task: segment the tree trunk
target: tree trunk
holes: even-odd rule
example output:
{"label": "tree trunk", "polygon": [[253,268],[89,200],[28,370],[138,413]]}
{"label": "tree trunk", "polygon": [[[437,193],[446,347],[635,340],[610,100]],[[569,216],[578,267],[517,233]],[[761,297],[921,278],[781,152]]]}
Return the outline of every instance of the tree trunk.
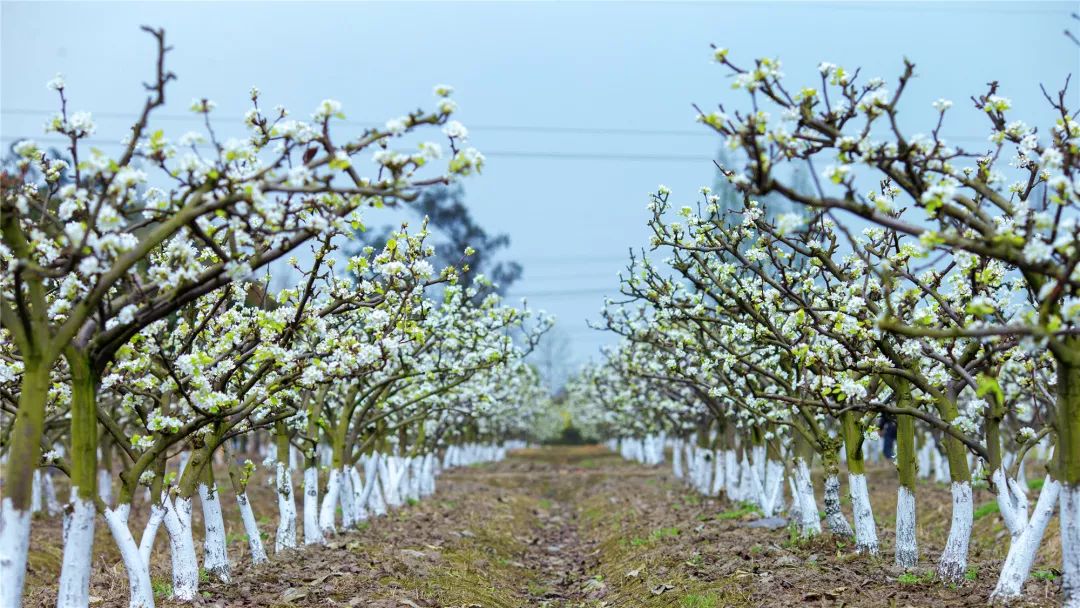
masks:
{"label": "tree trunk", "polygon": [[18,608],[21,604],[30,535],[30,523],[33,486],[33,473],[40,458],[40,447],[46,403],[50,381],[48,365],[33,357],[25,357],[17,411],[11,434],[4,479],[4,495],[0,503],[0,580],[4,581],[0,595],[0,606]]}
{"label": "tree trunk", "polygon": [[148,565],[148,561],[143,559],[140,548],[135,542],[130,530],[128,522],[130,508],[130,504],[122,503],[114,509],[106,509],[104,516],[110,531],[120,551],[128,578],[129,588],[129,608],[154,608],[154,597]]}
{"label": "tree trunk", "polygon": [[98,447],[95,390],[95,381],[86,355],[74,347],[68,347],[66,355],[71,374],[71,437],[70,468],[72,489],[71,494],[71,512],[67,537],[64,544],[62,565],[57,604],[58,608],[81,608],[89,603],[89,586],[95,524],[97,515],[95,505],[96,451]]}

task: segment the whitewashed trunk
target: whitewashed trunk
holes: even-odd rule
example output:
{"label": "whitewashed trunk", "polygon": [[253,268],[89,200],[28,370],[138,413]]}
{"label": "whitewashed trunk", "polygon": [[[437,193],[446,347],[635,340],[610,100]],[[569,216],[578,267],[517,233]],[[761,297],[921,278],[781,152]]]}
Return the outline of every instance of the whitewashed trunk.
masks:
{"label": "whitewashed trunk", "polygon": [[751,465],[745,453],[744,454],[740,464],[741,471],[738,491],[739,501],[754,501],[756,498],[756,490],[753,479],[755,479],[751,469]]}
{"label": "whitewashed trunk", "polygon": [[840,483],[838,476],[831,474],[826,476],[824,487],[824,505],[826,517],[826,522],[830,530],[834,534],[850,538],[854,537],[854,531],[841,510]]}
{"label": "whitewashed trunk", "polygon": [[31,487],[31,505],[30,509],[32,514],[40,512],[43,510],[41,479],[41,469],[35,469],[32,474]]}
{"label": "whitewashed trunk", "polygon": [[173,499],[166,498],[165,503],[166,512],[164,522],[169,536],[172,562],[173,597],[177,600],[186,602],[194,600],[198,594],[199,572],[191,525],[192,503],[191,498],[177,497]]}
{"label": "whitewashed trunk", "polygon": [[27,510],[16,510],[10,498],[5,496],[0,503],[0,580],[4,583],[0,588],[0,606],[17,608],[21,606],[23,586],[29,545],[31,512]]}
{"label": "whitewashed trunk", "polygon": [[738,494],[738,487],[741,471],[739,467],[737,455],[734,450],[726,450],[724,454],[726,478],[725,479],[725,492],[729,501],[737,501],[741,499]]}
{"label": "whitewashed trunk", "polygon": [[760,481],[761,503],[763,514],[767,518],[775,516],[783,506],[784,467],[781,462],[774,460],[766,460],[764,468],[766,477]]}
{"label": "whitewashed trunk", "polygon": [[434,494],[436,489],[436,470],[437,462],[433,453],[428,453],[425,457],[423,462],[424,480],[422,495],[424,497]]}
{"label": "whitewashed trunk", "polygon": [[304,472],[303,530],[305,545],[320,544],[325,543],[320,527],[320,519],[318,491],[318,469],[314,466],[306,468]]}
{"label": "whitewashed trunk", "polygon": [[941,451],[935,448],[932,453],[934,460],[934,477],[936,482],[943,483],[948,483],[950,480],[950,468],[948,459],[942,455]]}
{"label": "whitewashed trunk", "polygon": [[973,504],[970,482],[953,482],[951,486],[952,500],[952,517],[949,535],[939,563],[938,570],[939,577],[945,582],[955,582],[961,580],[966,573],[968,550],[973,522]]}
{"label": "whitewashed trunk", "polygon": [[393,483],[396,472],[396,457],[383,455],[378,459],[378,473],[380,485],[382,492],[382,498],[387,508],[395,507],[397,504],[394,494],[395,489]]}
{"label": "whitewashed trunk", "polygon": [[284,462],[278,461],[276,468],[276,474],[275,485],[278,498],[279,516],[279,522],[275,537],[275,552],[280,553],[285,550],[296,548],[296,511],[291,478],[291,470]]}
{"label": "whitewashed trunk", "polygon": [[342,528],[346,530],[354,528],[356,525],[354,505],[354,500],[355,492],[353,486],[353,475],[355,471],[351,465],[343,465],[340,476],[339,500],[342,512]]}
{"label": "whitewashed trunk", "polygon": [[897,496],[895,555],[895,566],[903,568],[911,568],[916,566],[918,561],[918,552],[916,534],[916,506],[915,495],[906,487],[902,485],[898,487]]}
{"label": "whitewashed trunk", "polygon": [[917,458],[918,464],[917,471],[918,477],[924,479],[930,477],[933,467],[933,460],[931,454],[933,448],[931,440],[927,438],[923,445],[917,451]]}
{"label": "whitewashed trunk", "polygon": [[209,485],[201,482],[198,487],[201,501],[204,527],[204,568],[208,574],[214,577],[221,582],[226,583],[230,581],[231,570],[227,552],[227,545],[223,517],[217,484]]}
{"label": "whitewashed trunk", "polygon": [[[341,472],[337,469],[330,469],[325,496],[322,501],[319,517],[319,526],[324,537],[336,534],[335,522],[338,503],[341,491]],[[305,495],[307,495],[308,474],[306,470],[305,475]],[[305,535],[307,530],[305,526]]]}
{"label": "whitewashed trunk", "polygon": [[[397,458],[397,467],[396,476],[392,481],[396,492],[397,504],[394,506],[400,506],[406,503],[408,482],[410,470],[409,467],[409,458]],[[485,461],[493,459],[495,455],[493,449],[485,450]]]}
{"label": "whitewashed trunk", "polygon": [[1064,598],[1064,606],[1071,608],[1080,607],[1080,485],[1062,484],[1060,492],[1060,517],[1063,571],[1062,582],[1062,587]]}
{"label": "whitewashed trunk", "polygon": [[698,448],[699,468],[699,474],[698,491],[704,495],[708,495],[711,488],[711,483],[713,472],[713,464],[711,458],[711,452],[703,448]]}
{"label": "whitewashed trunk", "polygon": [[681,443],[677,438],[673,443],[672,450],[672,474],[678,479],[682,479],[684,474],[683,471]]}
{"label": "whitewashed trunk", "polygon": [[78,488],[73,488],[68,533],[63,549],[63,555],[57,602],[58,608],[81,608],[89,604],[89,587],[96,512],[93,500],[79,498]]}
{"label": "whitewashed trunk", "polygon": [[253,564],[258,565],[267,562],[268,558],[262,543],[260,531],[246,492],[237,495],[237,501],[248,542]]}
{"label": "whitewashed trunk", "polygon": [[358,502],[367,514],[374,511],[373,495],[378,486],[377,473],[377,453],[374,453],[365,458],[363,491]]}
{"label": "whitewashed trunk", "polygon": [[355,526],[368,519],[368,515],[366,503],[366,496],[369,491],[363,482],[359,472],[355,466],[350,466],[349,472],[353,494],[352,502],[353,512],[352,518]]}
{"label": "whitewashed trunk", "polygon": [[789,490],[791,491],[793,498],[792,502],[787,512],[790,521],[797,523],[800,533],[802,532],[802,517],[801,496],[796,481],[795,476],[789,476],[788,479]]}
{"label": "whitewashed trunk", "polygon": [[1059,482],[1047,475],[1041,490],[1033,512],[1018,535],[1014,536],[1011,543],[997,583],[990,599],[1007,602],[1020,596],[1028,576],[1047,527],[1058,505],[1061,487]]}
{"label": "whitewashed trunk", "polygon": [[408,496],[413,500],[418,501],[421,497],[421,489],[423,478],[422,473],[423,457],[414,457],[409,460]]}
{"label": "whitewashed trunk", "polygon": [[855,526],[855,539],[857,551],[877,555],[879,547],[876,529],[876,524],[874,519],[865,477],[863,474],[849,474],[849,493],[852,503],[853,515]]}
{"label": "whitewashed trunk", "polygon": [[139,550],[142,558],[145,563],[149,564],[150,558],[157,533],[165,515],[165,511],[164,507],[157,503],[151,503],[150,508],[150,515],[140,538]]}
{"label": "whitewashed trunk", "polygon": [[992,473],[991,479],[997,492],[996,499],[1000,514],[1005,525],[1014,541],[1024,530],[1027,522],[1029,503],[1026,493],[1018,484],[1016,480],[1009,478],[1002,466]]}
{"label": "whitewashed trunk", "polygon": [[46,470],[41,471],[42,481],[42,489],[43,499],[46,511],[50,516],[54,516],[60,513],[62,509],[58,500],[56,491],[51,472],[52,471]]}
{"label": "whitewashed trunk", "polygon": [[808,537],[819,535],[822,531],[820,519],[809,468],[805,460],[797,457],[795,464],[793,503],[798,505],[799,525],[803,537]]}
{"label": "whitewashed trunk", "polygon": [[712,452],[713,462],[713,469],[712,482],[709,494],[714,497],[719,496],[725,487],[726,479],[725,460],[721,451],[715,450]]}
{"label": "whitewashed trunk", "polygon": [[[385,456],[375,452],[372,456],[373,468],[372,472],[373,474],[368,482],[371,486],[371,491],[369,503],[370,510],[377,516],[385,515],[388,511],[383,488],[387,476],[385,462]],[[459,453],[457,457],[462,455]]]}
{"label": "whitewashed trunk", "polygon": [[107,509],[103,515],[120,552],[128,578],[129,590],[129,608],[154,608],[154,599],[152,585],[148,565],[148,561],[143,559],[140,546],[136,544],[128,523],[130,510],[130,504],[122,504],[113,509]]}
{"label": "whitewashed trunk", "polygon": [[112,477],[109,471],[104,469],[97,469],[97,483],[99,496],[106,505],[111,505],[112,501]]}

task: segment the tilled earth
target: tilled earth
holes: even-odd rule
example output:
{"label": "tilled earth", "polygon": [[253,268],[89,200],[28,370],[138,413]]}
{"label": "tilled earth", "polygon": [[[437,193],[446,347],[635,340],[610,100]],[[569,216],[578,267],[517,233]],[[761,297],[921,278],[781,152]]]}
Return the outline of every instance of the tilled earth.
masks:
{"label": "tilled earth", "polygon": [[[984,606],[1008,546],[996,513],[977,519],[967,579],[960,585],[946,585],[933,579],[933,562],[947,535],[949,496],[946,489],[926,482],[919,487],[919,537],[923,568],[906,573],[891,567],[892,515],[895,502],[895,474],[887,469],[870,471],[872,498],[884,551],[880,557],[856,556],[845,543],[827,534],[806,543],[783,529],[772,530],[747,526],[758,516],[746,509],[697,496],[671,478],[668,467],[651,468],[630,464],[598,447],[520,450],[505,462],[452,471],[440,476],[436,495],[332,539],[328,544],[271,557],[271,564],[252,568],[232,498],[223,495],[235,576],[230,584],[202,581],[200,606],[523,607],[674,606],[692,608],[731,606]],[[35,521],[28,599],[29,606],[54,604],[59,534],[53,519]],[[126,580],[104,526],[98,525],[92,606],[126,606]],[[1056,518],[1035,567],[1043,576],[1028,583],[1024,605],[1053,606],[1061,603],[1052,568],[1061,562]],[[161,535],[151,568],[160,605],[168,606],[169,552]],[[253,497],[263,533],[272,533],[276,524],[274,496],[265,487]],[[976,506],[990,501],[988,492],[979,491]],[[201,529],[196,508],[196,537]]]}

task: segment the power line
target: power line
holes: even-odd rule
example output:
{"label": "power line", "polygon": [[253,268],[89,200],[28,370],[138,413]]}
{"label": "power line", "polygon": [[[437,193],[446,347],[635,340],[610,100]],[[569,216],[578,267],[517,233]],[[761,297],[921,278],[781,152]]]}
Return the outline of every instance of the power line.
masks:
{"label": "power line", "polygon": [[516,293],[512,291],[506,297],[521,298],[557,296],[605,295],[619,296],[617,287],[613,288],[584,288],[557,290],[550,290]]}
{"label": "power line", "polygon": [[[583,153],[561,152],[538,152],[511,150],[483,150],[484,156],[490,158],[503,158],[561,160],[623,161],[670,162],[711,162],[714,157],[707,155],[631,153]],[[69,144],[70,140],[63,137],[46,135],[41,137],[11,136],[0,136],[2,141],[17,141],[27,139],[31,139],[38,142],[47,143]],[[119,140],[112,140],[89,138],[80,140],[87,145],[112,146],[122,146],[127,144]]]}
{"label": "power line", "polygon": [[[681,129],[656,129],[613,127],[482,124],[469,124],[469,131],[492,131],[602,135],[719,137],[716,133],[703,128],[693,130]],[[172,121],[193,122],[201,125],[204,119],[201,114],[175,114],[164,113],[151,115],[153,119]],[[0,114],[35,116],[53,116],[57,111],[25,108],[0,109]],[[134,122],[139,116],[130,113],[107,111],[98,112],[90,111],[95,118],[126,120]],[[383,122],[343,119],[334,121],[341,124],[368,127],[382,127]],[[242,122],[242,117],[211,116],[211,122]]]}
{"label": "power line", "polygon": [[833,9],[860,10],[898,12],[909,12],[916,11],[920,13],[931,12],[968,12],[1008,14],[1016,15],[1033,14],[1062,14],[1070,11],[1066,8],[1061,9],[1055,8],[1034,9],[1029,5],[1023,8],[1017,8],[1010,6],[994,6],[994,4],[1007,4],[1003,2],[954,2],[945,4],[923,1],[919,2],[898,3],[894,2],[870,2],[866,3],[852,2],[829,2],[822,8]]}
{"label": "power line", "polygon": [[[561,134],[633,136],[709,137],[720,139],[718,134],[705,128],[692,130],[680,129],[658,129],[580,126],[471,124],[467,127],[471,131],[478,131]],[[166,114],[153,114],[153,119],[194,122],[201,126],[203,122],[202,115]],[[0,114],[50,116],[57,112],[50,110],[38,110],[26,108],[0,109]],[[108,111],[96,112],[90,111],[95,118],[124,119],[133,122],[139,117],[134,114]],[[372,121],[346,120],[335,121],[342,124],[369,127],[380,127],[383,123]],[[967,141],[985,141],[987,136],[956,135],[958,136],[943,136],[946,140]],[[242,116],[229,119],[220,116],[211,118],[211,122],[233,124],[242,122]]]}

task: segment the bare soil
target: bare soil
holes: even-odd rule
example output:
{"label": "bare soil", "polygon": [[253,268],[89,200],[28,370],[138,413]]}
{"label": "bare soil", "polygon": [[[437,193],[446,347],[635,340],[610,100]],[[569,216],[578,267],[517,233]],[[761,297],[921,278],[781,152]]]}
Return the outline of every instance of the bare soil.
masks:
{"label": "bare soil", "polygon": [[[562,447],[519,451],[502,463],[450,471],[439,478],[435,496],[364,524],[363,529],[333,537],[327,545],[272,556],[270,565],[251,567],[238,511],[223,479],[221,485],[234,579],[229,585],[203,580],[197,605],[210,606],[512,607],[533,606],[556,608],[662,606],[705,608],[728,606],[985,606],[1009,543],[996,512],[976,519],[968,576],[961,584],[945,585],[933,577],[933,566],[947,536],[950,502],[948,488],[927,482],[918,487],[920,568],[907,573],[892,568],[892,529],[895,500],[895,473],[888,467],[870,469],[870,485],[883,551],[880,556],[856,555],[845,541],[828,535],[802,542],[789,531],[747,527],[757,515],[739,506],[697,496],[673,479],[667,466],[653,468],[627,463],[600,447]],[[26,606],[54,605],[60,558],[60,519],[43,517],[34,521]],[[107,528],[98,522],[91,605],[126,607],[126,578]],[[1056,518],[1035,564],[1043,578],[1028,582],[1023,606],[1059,606],[1061,585],[1052,578],[1061,561]],[[274,534],[277,502],[269,485],[253,482],[249,490],[264,537]],[[162,530],[158,538],[151,571],[160,606],[169,606],[169,550]],[[992,502],[990,493],[978,490],[976,507]],[[195,508],[196,541],[201,538],[201,519]],[[133,515],[136,537],[143,522]]]}

